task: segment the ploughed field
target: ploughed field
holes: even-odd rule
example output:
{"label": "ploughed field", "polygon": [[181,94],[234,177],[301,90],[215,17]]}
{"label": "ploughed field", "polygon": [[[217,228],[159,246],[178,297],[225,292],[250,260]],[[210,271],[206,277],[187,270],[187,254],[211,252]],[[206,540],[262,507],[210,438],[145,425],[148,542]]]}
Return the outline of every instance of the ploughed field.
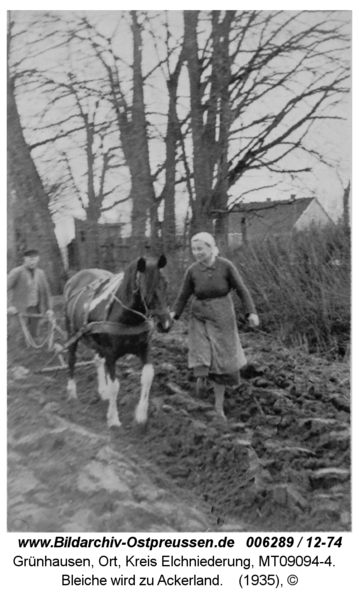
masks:
{"label": "ploughed field", "polygon": [[[134,426],[133,415],[140,391],[140,366],[137,358],[128,356],[118,362],[120,389],[118,403],[122,428],[108,430],[106,423],[107,402],[98,401],[95,367],[80,367],[77,371],[78,402],[66,399],[66,370],[36,373],[52,355],[45,350],[32,350],[9,339],[8,348],[8,511],[8,530],[13,531],[343,531],[351,529],[350,504],[350,373],[348,360],[337,362],[299,350],[288,350],[260,331],[245,331],[241,337],[249,363],[238,390],[227,392],[225,404],[226,422],[216,416],[212,389],[201,401],[194,396],[195,382],[187,368],[186,325],[180,321],[168,335],[154,334],[153,352],[155,375],[150,398],[149,420],[145,427]],[[90,351],[79,345],[78,361],[91,358]]]}

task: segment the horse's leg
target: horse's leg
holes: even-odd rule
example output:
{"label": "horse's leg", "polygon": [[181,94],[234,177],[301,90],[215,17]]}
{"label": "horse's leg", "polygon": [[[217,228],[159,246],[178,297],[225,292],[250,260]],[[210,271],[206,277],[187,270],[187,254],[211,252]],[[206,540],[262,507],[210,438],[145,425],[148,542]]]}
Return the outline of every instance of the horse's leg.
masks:
{"label": "horse's leg", "polygon": [[76,360],[76,353],[78,342],[74,342],[70,347],[69,345],[68,354],[68,375],[69,377],[67,387],[67,393],[69,399],[77,399],[77,395],[76,384],[74,377],[75,366]]}
{"label": "horse's leg", "polygon": [[107,374],[105,370],[105,359],[96,353],[94,361],[97,369],[98,387],[98,393],[101,399],[106,401],[109,399],[108,394],[108,379]]}
{"label": "horse's leg", "polygon": [[140,400],[135,412],[135,419],[137,423],[141,424],[147,421],[148,410],[149,400],[149,395],[154,375],[154,369],[149,356],[149,349],[147,346],[140,355],[143,365],[141,377],[141,393]]}
{"label": "horse's leg", "polygon": [[112,360],[106,359],[105,364],[105,376],[107,380],[106,394],[109,403],[107,415],[108,427],[120,427],[121,423],[119,419],[117,407],[117,398],[120,386],[119,381],[116,377],[116,371],[115,373],[116,363]]}

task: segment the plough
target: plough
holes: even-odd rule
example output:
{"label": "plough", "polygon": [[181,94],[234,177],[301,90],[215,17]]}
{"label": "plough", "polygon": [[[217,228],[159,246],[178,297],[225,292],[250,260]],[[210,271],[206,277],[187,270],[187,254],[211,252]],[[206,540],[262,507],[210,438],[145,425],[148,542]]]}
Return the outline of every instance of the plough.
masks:
{"label": "plough", "polygon": [[[54,354],[45,364],[45,366],[40,369],[35,370],[35,373],[43,373],[56,371],[67,370],[68,366],[62,354],[67,350],[67,344],[63,345],[59,343],[54,343],[53,346]],[[86,361],[80,361],[76,363],[76,367],[83,367],[90,366],[94,364],[94,360],[90,360]],[[47,365],[57,358],[59,359],[60,364],[49,366]]]}
{"label": "plough", "polygon": [[[43,368],[39,369],[35,370],[35,373],[43,373],[57,371],[66,370],[69,366],[64,362],[59,365],[41,367]],[[92,360],[90,361],[80,361],[76,363],[76,368],[80,367],[84,367],[94,365],[94,361]],[[60,356],[58,357],[64,361],[64,359]]]}
{"label": "plough", "polygon": [[[63,356],[69,346],[74,340],[72,338],[63,344],[54,341],[54,335],[56,330],[64,340],[67,336],[66,333],[57,323],[54,315],[49,316],[45,314],[38,314],[18,313],[21,326],[25,339],[29,346],[38,349],[42,348],[47,342],[49,351],[55,351],[52,357],[47,361],[43,367],[35,370],[35,373],[42,373],[65,370],[67,369],[67,364]],[[45,339],[41,344],[37,344],[29,332],[26,321],[27,318],[46,319],[48,320],[50,325],[48,334]],[[94,360],[89,360],[87,361],[79,361],[76,366],[79,367],[86,367],[94,364]],[[58,358],[60,364],[48,366],[55,358]]]}

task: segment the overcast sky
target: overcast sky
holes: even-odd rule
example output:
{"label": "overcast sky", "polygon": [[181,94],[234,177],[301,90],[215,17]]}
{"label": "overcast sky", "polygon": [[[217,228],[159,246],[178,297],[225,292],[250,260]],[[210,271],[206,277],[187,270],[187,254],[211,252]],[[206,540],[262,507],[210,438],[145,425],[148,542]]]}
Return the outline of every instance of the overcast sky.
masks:
{"label": "overcast sky", "polygon": [[[278,176],[269,176],[265,170],[246,174],[231,190],[231,196],[233,200],[253,187],[270,186],[275,187],[252,194],[245,198],[251,201],[256,200],[260,201],[269,198],[279,200],[288,198],[292,193],[299,197],[315,195],[332,218],[336,219],[341,215],[343,188],[351,178],[351,140],[350,99],[349,97],[339,106],[339,112],[346,121],[322,121],[312,130],[310,144],[337,164],[336,168],[329,167],[313,160],[311,174],[302,179],[300,184]],[[57,225],[59,240],[64,244],[72,236],[71,215],[83,215],[76,200],[69,198]],[[109,33],[118,25],[119,11],[91,11],[91,19],[99,21],[102,32]],[[154,103],[165,112],[167,99],[166,90],[161,88],[164,84],[160,77],[147,90],[147,99],[149,104]],[[131,62],[131,39],[125,27],[118,32],[121,40],[121,57]],[[125,221],[129,219],[130,206],[121,205],[118,209],[108,212],[105,216],[110,220],[120,220]],[[152,142],[151,153],[151,164],[153,171],[162,159],[163,147]],[[29,117],[29,124],[33,116],[32,104],[27,103],[26,97],[19,97],[19,106],[23,117]],[[187,208],[187,196],[185,188],[177,203],[177,213],[183,217]],[[144,72],[150,68],[154,59],[153,48],[147,46],[144,55]],[[180,12],[171,12],[172,27],[178,28],[180,37],[182,24],[182,16]],[[187,95],[187,80],[184,73],[180,81],[180,93]],[[52,151],[48,147],[38,150],[38,156],[47,155]],[[125,196],[130,183],[123,175],[123,188]],[[290,166],[295,166],[300,157],[293,154]],[[46,60],[51,62],[51,54],[47,54]],[[71,18],[71,10],[66,14]],[[40,60],[44,66],[44,56]],[[22,16],[26,18],[26,10]]]}

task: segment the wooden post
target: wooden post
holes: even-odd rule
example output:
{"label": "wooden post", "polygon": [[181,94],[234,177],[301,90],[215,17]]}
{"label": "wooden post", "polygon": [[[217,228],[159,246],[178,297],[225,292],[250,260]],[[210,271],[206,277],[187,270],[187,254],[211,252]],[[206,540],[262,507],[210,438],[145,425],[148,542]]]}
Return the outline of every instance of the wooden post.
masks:
{"label": "wooden post", "polygon": [[349,180],[348,186],[345,188],[343,196],[343,218],[344,228],[346,232],[350,232],[350,226],[349,209],[349,205],[350,187],[351,185]]}

